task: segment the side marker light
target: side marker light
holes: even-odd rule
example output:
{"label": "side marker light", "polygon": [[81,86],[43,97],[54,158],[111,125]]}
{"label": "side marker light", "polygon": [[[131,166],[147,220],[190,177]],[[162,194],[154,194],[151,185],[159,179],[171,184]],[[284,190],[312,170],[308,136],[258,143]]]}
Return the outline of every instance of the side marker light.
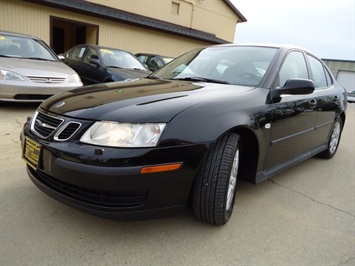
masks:
{"label": "side marker light", "polygon": [[172,164],[166,164],[162,165],[148,166],[142,168],[140,172],[142,174],[155,173],[159,172],[172,171],[177,170],[182,167],[182,163],[174,163]]}

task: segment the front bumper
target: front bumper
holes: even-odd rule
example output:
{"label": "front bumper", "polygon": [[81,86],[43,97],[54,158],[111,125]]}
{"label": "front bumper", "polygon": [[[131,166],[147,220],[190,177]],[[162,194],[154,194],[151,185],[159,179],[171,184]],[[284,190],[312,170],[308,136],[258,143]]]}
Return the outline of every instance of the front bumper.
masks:
{"label": "front bumper", "polygon": [[40,102],[58,93],[70,90],[76,88],[81,87],[82,83],[69,84],[69,83],[56,84],[40,83],[33,83],[26,81],[6,81],[2,80],[0,83],[0,101],[19,102]]}
{"label": "front bumper", "polygon": [[62,192],[61,189],[56,188],[50,185],[51,182],[47,178],[42,178],[35,172],[29,167],[27,167],[27,171],[29,176],[31,180],[38,188],[51,197],[69,206],[87,213],[105,218],[125,220],[131,220],[148,219],[166,217],[176,215],[182,212],[185,208],[185,204],[178,204],[173,206],[149,208],[144,208],[137,206],[126,207],[120,206],[108,206],[87,202],[79,198],[73,197]]}
{"label": "front bumper", "polygon": [[[26,135],[41,145],[38,167],[33,168],[28,165],[27,170],[29,176],[33,183],[44,192],[53,198],[63,203],[85,212],[106,218],[123,219],[144,219],[157,218],[174,215],[182,212],[188,200],[190,192],[198,166],[207,148],[205,145],[187,145],[175,147],[146,149],[129,149],[105,148],[104,154],[94,154],[97,147],[73,142],[69,143],[63,142],[48,142],[38,138],[25,126],[21,137],[23,149]],[[178,163],[182,163],[182,167],[175,171],[141,174],[142,167],[160,164]]]}

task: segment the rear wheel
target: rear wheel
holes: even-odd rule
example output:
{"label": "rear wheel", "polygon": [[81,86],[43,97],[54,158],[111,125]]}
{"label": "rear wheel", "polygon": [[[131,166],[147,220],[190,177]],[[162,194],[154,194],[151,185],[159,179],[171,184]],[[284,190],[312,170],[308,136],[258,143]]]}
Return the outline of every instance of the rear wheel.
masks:
{"label": "rear wheel", "polygon": [[203,162],[200,167],[195,180],[193,195],[193,207],[194,215],[202,220],[212,224],[221,225],[225,224],[228,221],[232,214],[234,203],[237,182],[240,156],[240,136],[235,133],[229,133],[217,142],[208,152]]}
{"label": "rear wheel", "polygon": [[338,148],[340,141],[342,131],[343,127],[342,119],[341,118],[337,118],[334,123],[332,129],[332,130],[328,143],[327,149],[317,155],[320,157],[328,159],[332,158],[335,154]]}

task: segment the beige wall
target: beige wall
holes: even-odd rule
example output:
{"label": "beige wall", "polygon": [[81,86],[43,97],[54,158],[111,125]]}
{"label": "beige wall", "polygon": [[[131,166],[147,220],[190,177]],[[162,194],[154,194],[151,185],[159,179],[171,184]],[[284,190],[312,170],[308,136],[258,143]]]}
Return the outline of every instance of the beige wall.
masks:
{"label": "beige wall", "polygon": [[50,34],[49,16],[46,8],[39,5],[28,4],[24,2],[20,1],[4,0],[0,0],[0,24],[1,30],[13,31],[16,32],[33,35],[37,36],[41,38],[49,44]]}
{"label": "beige wall", "polygon": [[[237,15],[221,0],[128,0],[88,0],[88,1],[126,11],[137,14],[154,18],[176,24],[189,28],[208,32],[214,34],[219,38],[232,42],[234,39],[235,27],[237,23],[238,19]],[[172,2],[176,3],[180,5],[180,11],[178,15],[171,13]]]}
{"label": "beige wall", "polygon": [[100,45],[119,48],[130,51],[134,53],[141,52],[146,52],[157,53],[169,56],[177,56],[194,48],[208,45],[208,43],[193,40],[155,31],[145,29],[121,23],[106,20],[89,16],[61,10],[27,2],[8,0],[0,0],[0,24],[2,30],[13,31],[37,36],[44,40],[47,44],[50,44],[50,16],[59,17],[65,19],[86,23],[99,26],[99,39],[98,44]]}

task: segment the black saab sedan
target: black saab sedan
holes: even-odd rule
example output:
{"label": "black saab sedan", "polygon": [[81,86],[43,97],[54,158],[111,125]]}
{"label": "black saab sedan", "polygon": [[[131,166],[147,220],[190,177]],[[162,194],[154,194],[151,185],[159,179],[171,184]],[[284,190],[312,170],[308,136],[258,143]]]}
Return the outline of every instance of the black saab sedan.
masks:
{"label": "black saab sedan", "polygon": [[114,48],[86,44],[82,44],[74,47],[61,55],[62,61],[76,71],[85,85],[116,81],[122,81],[142,78],[148,76],[151,72],[147,67],[132,54],[130,52]]}
{"label": "black saab sedan", "polygon": [[206,222],[219,225],[225,224],[231,218],[238,179],[245,179],[256,184],[306,159],[316,155],[329,159],[333,157],[337,150],[346,118],[346,92],[336,81],[322,61],[310,53],[299,48],[274,46],[221,45],[197,49],[180,56],[147,78],[130,82],[113,82],[80,88],[56,95],[43,102],[24,126],[21,138],[23,155],[29,176],[35,185],[50,196],[66,204],[92,214],[108,218],[127,219],[154,218],[178,214],[183,211],[186,204],[190,201],[195,216]]}

